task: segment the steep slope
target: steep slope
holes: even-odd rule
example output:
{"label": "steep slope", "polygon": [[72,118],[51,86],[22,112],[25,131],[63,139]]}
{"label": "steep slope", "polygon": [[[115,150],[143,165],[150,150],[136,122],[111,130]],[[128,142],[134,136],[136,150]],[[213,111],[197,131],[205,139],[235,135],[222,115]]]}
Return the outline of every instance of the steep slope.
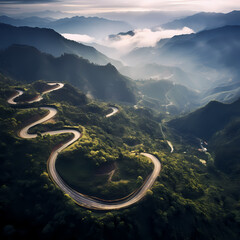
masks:
{"label": "steep slope", "polygon": [[150,79],[159,80],[166,79],[164,80],[169,80],[176,83],[189,86],[194,87],[188,74],[186,73],[181,69],[177,67],[166,66],[152,63],[153,64],[146,64],[135,66],[123,66],[125,67],[119,69],[120,72],[125,75],[128,76],[133,79],[138,80]]}
{"label": "steep slope", "polygon": [[194,136],[209,140],[217,131],[221,130],[234,119],[240,116],[240,99],[235,102],[231,104],[225,104],[215,101],[211,102],[204,107],[199,109],[188,115],[171,121],[167,124],[172,127],[173,127],[182,133],[189,134],[196,135]]}
{"label": "steep slope", "polygon": [[198,100],[198,94],[195,92],[181,85],[173,83],[173,82],[166,80],[160,80],[156,81],[152,80],[145,80],[147,81],[142,81],[138,82],[138,85],[139,89],[143,95],[149,97],[149,98],[158,100],[159,104],[159,109],[164,110],[171,113],[177,113],[185,111],[189,111],[193,109],[194,108],[196,108]]}
{"label": "steep slope", "polygon": [[[64,88],[64,92],[54,91],[58,96],[50,94],[44,99],[45,104],[55,106],[59,113],[54,120],[38,127],[35,132],[62,129],[62,127],[80,129],[84,136],[72,147],[65,151],[58,160],[59,166],[67,174],[69,178],[76,179],[76,184],[81,185],[94,196],[100,196],[101,193],[109,196],[122,194],[135,183],[139,185],[148,173],[149,162],[139,156],[140,151],[150,151],[161,160],[163,166],[162,171],[152,189],[143,200],[133,207],[122,211],[100,212],[91,211],[79,207],[66,195],[62,194],[52,182],[47,173],[46,163],[50,153],[55,146],[69,139],[68,136],[61,135],[40,137],[30,140],[20,140],[16,133],[26,121],[30,120],[38,114],[45,114],[37,108],[30,109],[11,108],[6,100],[14,93],[0,95],[0,165],[2,172],[0,176],[1,187],[0,204],[0,213],[2,217],[0,223],[0,239],[7,239],[70,239],[79,239],[79,235],[84,239],[100,240],[121,239],[130,240],[137,239],[141,240],[145,239],[180,240],[186,239],[223,240],[239,240],[239,195],[239,178],[231,178],[216,170],[214,166],[206,167],[199,160],[198,156],[179,152],[170,154],[168,148],[162,138],[160,129],[151,112],[144,109],[135,109],[128,106],[118,105],[120,112],[110,119],[103,117],[109,106],[102,102],[95,102],[77,105],[70,99],[77,93],[72,88]],[[0,92],[5,93],[18,87],[29,88],[29,85],[10,81],[5,76],[2,85],[0,76]],[[107,175],[97,176],[97,170],[109,172],[101,168],[112,162],[117,162],[117,168],[110,181]],[[66,93],[67,99],[61,97]],[[42,104],[36,103],[36,108]]]}
{"label": "steep slope", "polygon": [[147,61],[156,62],[174,63],[178,65],[188,62],[195,61],[191,64],[201,64],[212,67],[218,67],[222,65],[225,66],[235,68],[239,65],[239,59],[240,45],[239,41],[240,33],[240,26],[226,26],[221,28],[199,32],[200,33],[186,35],[176,36],[170,39],[162,41],[162,39],[155,47],[149,48],[142,48],[136,49],[129,54],[125,57],[126,59],[138,62],[141,57],[141,60],[147,59]]}
{"label": "steep slope", "polygon": [[192,29],[196,32],[207,29],[211,29],[220,27],[228,25],[240,25],[240,11],[233,11],[231,12],[226,14],[220,13],[211,13],[203,12],[190,16],[176,20],[173,21],[162,25],[163,28],[168,29],[181,29],[186,26]]}
{"label": "steep slope", "polygon": [[218,131],[213,137],[210,143],[210,146],[213,150],[215,154],[215,165],[224,171],[237,174],[239,177],[240,169],[240,147],[239,149],[240,143],[240,118],[238,117],[225,126],[222,130]]}
{"label": "steep slope", "polygon": [[179,131],[183,135],[192,135],[196,137],[199,137],[208,141],[208,148],[210,152],[214,152],[215,158],[215,165],[222,170],[230,173],[234,173],[239,174],[240,170],[240,152],[239,148],[240,140],[240,99],[231,104],[225,104],[215,101],[210,103],[204,107],[184,117],[170,121],[168,125]]}
{"label": "steep slope", "polygon": [[2,24],[0,22],[0,36],[1,34],[0,43],[0,49],[4,49],[8,47],[13,44],[20,44],[32,46],[37,48],[41,51],[52,54],[57,57],[65,53],[72,53],[89,60],[94,63],[103,65],[110,62],[116,66],[121,66],[120,62],[110,59],[92,47],[87,46],[70,40],[65,39],[65,38],[53,30],[51,29],[40,28],[22,27],[15,27],[10,25]]}
{"label": "steep slope", "polygon": [[100,66],[89,63],[88,61],[75,55],[65,54],[58,58],[40,52],[36,49],[32,47],[19,45],[15,45],[5,50],[0,53],[0,71],[18,80],[25,82],[31,82],[42,79],[48,81],[58,81],[71,83],[79,88],[90,96],[101,99],[134,103],[135,101],[135,96],[133,92],[133,85],[131,81],[125,77],[119,74],[115,67],[110,64],[104,66]]}
{"label": "steep slope", "polygon": [[[240,70],[239,68],[240,64],[240,44],[239,40],[240,36],[240,26],[227,26],[216,29],[204,31],[194,34],[178,36],[159,42],[156,47],[135,49],[123,59],[129,63],[142,63],[150,62],[173,66],[178,66],[186,72],[191,74],[191,84],[193,83],[195,87],[200,90],[209,90],[209,88],[215,88],[225,83],[225,85],[232,85],[239,82]],[[220,100],[225,98],[231,101],[231,94],[222,90],[221,95],[218,99]],[[233,100],[240,96],[237,92],[233,94]],[[213,96],[207,100],[216,99]]]}
{"label": "steep slope", "polygon": [[159,54],[161,54],[165,57],[170,54],[170,58],[178,57],[178,61],[182,57],[185,61],[189,60],[188,58],[198,61],[204,65],[212,67],[219,67],[223,66],[228,67],[233,69],[238,67],[240,61],[239,57],[240,47],[239,39],[240,35],[240,26],[226,26],[221,28],[210,30],[199,32],[201,33],[186,35],[178,36],[174,37],[167,42],[160,50]]}

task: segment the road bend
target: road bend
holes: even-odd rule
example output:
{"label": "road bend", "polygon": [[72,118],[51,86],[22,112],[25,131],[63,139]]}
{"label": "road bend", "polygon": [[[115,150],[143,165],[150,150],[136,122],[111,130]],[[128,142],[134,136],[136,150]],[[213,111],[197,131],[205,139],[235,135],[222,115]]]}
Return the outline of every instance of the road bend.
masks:
{"label": "road bend", "polygon": [[[72,138],[68,141],[54,150],[51,154],[48,160],[47,165],[49,175],[52,180],[64,193],[69,195],[72,199],[75,202],[79,205],[90,209],[103,210],[114,210],[124,208],[136,203],[142,199],[146,195],[147,191],[151,188],[158,176],[161,170],[161,163],[156,157],[151,154],[147,153],[141,153],[141,155],[146,157],[150,159],[154,165],[154,169],[150,175],[144,183],[134,194],[127,198],[123,200],[111,202],[107,202],[99,200],[78,192],[65,183],[58,173],[56,169],[56,161],[59,153],[69,146],[75,142],[82,136],[80,132],[74,129],[62,129],[64,130],[49,131],[40,134],[43,135],[54,135],[68,133],[72,134]],[[32,134],[28,133],[30,128],[47,121],[52,118],[57,114],[57,109],[50,107],[41,107],[41,109],[47,110],[48,114],[42,118],[26,126],[20,130],[19,135],[22,138],[29,139],[37,137],[37,134]],[[41,101],[43,95],[50,92],[55,91],[63,87],[65,85],[61,83],[51,83],[48,85],[57,85],[56,88],[43,92],[38,98],[28,102],[30,103]],[[25,92],[18,90],[17,91],[16,95],[7,100],[9,104],[19,104],[14,100]],[[118,112],[118,108],[112,107],[112,112],[106,116],[107,118],[112,116]]]}

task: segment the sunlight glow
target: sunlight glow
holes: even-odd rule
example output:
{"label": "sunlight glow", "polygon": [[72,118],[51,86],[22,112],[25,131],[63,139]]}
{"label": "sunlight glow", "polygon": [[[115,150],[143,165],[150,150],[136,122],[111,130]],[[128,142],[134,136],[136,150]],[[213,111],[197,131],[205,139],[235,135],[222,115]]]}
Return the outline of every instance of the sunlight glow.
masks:
{"label": "sunlight glow", "polygon": [[66,1],[68,0],[48,1],[46,0],[43,2],[35,0],[33,1],[22,1],[18,2],[9,0],[11,1],[0,1],[1,8],[0,13],[4,8],[8,12],[18,12],[39,11],[43,11],[47,10],[56,11],[61,11],[71,13],[79,14],[83,13],[86,14],[90,14],[108,12],[147,11],[205,11],[209,12],[210,11],[227,12],[232,10],[236,10],[240,9],[240,0],[232,0],[228,1],[224,0],[181,0],[133,0],[129,1],[107,0],[74,0]]}

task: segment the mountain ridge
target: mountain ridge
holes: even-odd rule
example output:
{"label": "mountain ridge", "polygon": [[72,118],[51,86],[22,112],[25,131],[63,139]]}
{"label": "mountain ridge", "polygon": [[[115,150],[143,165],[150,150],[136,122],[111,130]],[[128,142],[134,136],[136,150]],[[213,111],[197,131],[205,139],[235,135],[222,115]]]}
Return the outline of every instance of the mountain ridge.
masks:
{"label": "mountain ridge", "polygon": [[72,17],[67,17],[58,19],[54,19],[35,17],[31,17],[23,18],[19,19],[6,16],[0,16],[0,22],[17,26],[41,27],[46,28],[51,28],[58,32],[64,33],[81,34],[85,34],[89,35],[93,37],[104,37],[110,34],[115,33],[117,34],[118,32],[125,31],[132,29],[131,25],[123,21],[111,20],[105,18],[95,17],[76,16]]}
{"label": "mountain ridge", "polygon": [[77,87],[85,93],[95,98],[106,100],[127,102],[130,103],[135,103],[135,95],[132,82],[127,78],[119,74],[116,68],[110,64],[103,66],[92,64],[88,61],[75,55],[69,54],[65,54],[56,58],[49,54],[42,53],[36,48],[24,45],[14,45],[0,52],[0,71],[22,82],[32,82],[36,80],[43,80],[55,82],[57,81],[70,83]]}
{"label": "mountain ridge", "polygon": [[[194,34],[178,36],[165,40],[162,45],[161,40],[155,47],[147,48],[142,48],[136,49],[125,56],[124,60],[131,64],[133,62],[137,64],[156,63],[162,65],[176,66],[180,68],[190,76],[191,76],[191,82],[196,89],[203,91],[209,91],[210,88],[215,88],[221,85],[225,82],[226,84],[231,85],[239,83],[240,69],[239,71],[240,59],[239,57],[240,53],[240,45],[239,41],[240,35],[240,26],[225,26],[220,28],[209,30],[205,30]],[[222,100],[227,99],[231,102],[231,98],[237,99],[239,95],[237,91],[231,96],[231,92],[222,91],[217,99]],[[215,99],[214,95],[211,99]]]}
{"label": "mountain ridge", "polygon": [[99,64],[106,64],[110,62],[118,67],[123,65],[120,62],[109,58],[103,54],[97,51],[96,49],[74,41],[66,39],[61,35],[52,29],[42,28],[34,27],[36,28],[28,27],[16,27],[11,25],[0,23],[0,35],[2,36],[0,40],[0,49],[6,48],[13,44],[20,44],[32,46],[37,48],[41,51],[52,54],[57,57],[64,53],[72,53],[87,59],[94,63]]}
{"label": "mountain ridge", "polygon": [[185,116],[169,121],[168,125],[178,130],[179,132],[187,134],[193,134],[194,136],[202,138],[208,140],[218,131],[222,129],[233,119],[240,116],[240,97],[238,100],[230,104],[227,104],[216,101],[211,101],[205,106]]}
{"label": "mountain ridge", "polygon": [[188,27],[192,29],[196,32],[197,32],[208,29],[212,29],[220,27],[227,25],[240,25],[240,11],[233,11],[225,14],[223,13],[203,12],[198,13],[188,17],[175,20],[171,22],[161,25],[163,28],[168,29],[181,29],[184,27]]}

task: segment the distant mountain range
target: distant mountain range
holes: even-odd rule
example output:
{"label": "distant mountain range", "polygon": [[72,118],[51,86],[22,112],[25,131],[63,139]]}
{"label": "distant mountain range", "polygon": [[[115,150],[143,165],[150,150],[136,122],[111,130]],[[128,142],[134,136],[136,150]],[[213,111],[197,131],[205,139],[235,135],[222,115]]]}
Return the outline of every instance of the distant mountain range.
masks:
{"label": "distant mountain range", "polygon": [[135,95],[134,84],[127,78],[119,74],[116,68],[110,64],[103,66],[92,64],[90,62],[75,55],[65,54],[60,57],[56,58],[48,54],[42,53],[35,48],[21,45],[14,45],[0,52],[0,71],[4,74],[20,81],[27,82],[33,82],[37,80],[68,82],[77,87],[90,97],[96,98],[108,101],[118,101],[131,103],[135,103]]}
{"label": "distant mountain range", "polygon": [[0,16],[0,23],[10,24],[16,26],[21,26],[40,27],[49,28],[53,29],[58,32],[63,33],[81,34],[82,35],[86,34],[97,38],[101,37],[105,37],[111,34],[116,34],[120,32],[127,31],[131,30],[133,27],[129,24],[125,22],[109,20],[104,18],[76,16],[71,18],[62,18],[57,20],[49,18],[31,17],[19,19],[11,18],[7,16]]}
{"label": "distant mountain range", "polygon": [[87,46],[70,40],[65,39],[64,37],[53,30],[44,28],[21,27],[17,27],[6,24],[0,23],[0,36],[1,34],[0,43],[0,49],[4,49],[14,44],[20,44],[32,46],[37,48],[41,51],[52,54],[52,55],[57,57],[65,53],[75,54],[97,64],[104,65],[110,62],[111,63],[118,67],[122,66],[120,62],[109,58],[92,47]]}
{"label": "distant mountain range", "polygon": [[[170,39],[161,40],[155,47],[135,49],[123,59],[130,64],[138,64],[157,63],[161,65],[178,66],[186,72],[190,72],[192,76],[190,81],[199,89],[204,90],[204,89],[209,91],[209,88],[215,88],[224,84],[225,84],[225,87],[239,83],[240,70],[239,65],[240,67],[240,26],[227,26],[219,28],[200,32],[195,34],[176,36]],[[230,99],[231,97],[234,99],[239,96],[238,91],[233,92],[225,91],[218,91],[219,100]],[[191,87],[191,84],[186,86]]]}
{"label": "distant mountain range", "polygon": [[203,12],[190,16],[183,18],[161,25],[164,29],[181,29],[184,27],[188,27],[192,29],[196,32],[202,31],[202,30],[218,28],[223,26],[230,25],[240,25],[240,11],[233,11],[231,12],[226,14],[222,13],[211,13]]}
{"label": "distant mountain range", "polygon": [[137,28],[149,28],[172,21],[175,19],[182,18],[193,14],[196,12],[188,11],[162,11],[155,10],[151,11],[132,11],[124,12],[126,11],[112,12],[98,13],[95,15],[110,19],[114,19],[118,20],[119,19],[123,19]]}
{"label": "distant mountain range", "polygon": [[191,62],[192,60],[197,61],[204,65],[213,67],[217,67],[220,65],[222,65],[234,68],[239,65],[239,60],[238,55],[240,48],[239,40],[240,34],[240,26],[226,26],[216,29],[203,31],[195,34],[192,34],[176,36],[170,39],[165,39],[160,41],[155,47],[145,48],[139,48],[134,50],[124,58],[129,62],[133,61],[138,62],[165,62],[174,63],[177,65],[181,65],[182,63]]}

